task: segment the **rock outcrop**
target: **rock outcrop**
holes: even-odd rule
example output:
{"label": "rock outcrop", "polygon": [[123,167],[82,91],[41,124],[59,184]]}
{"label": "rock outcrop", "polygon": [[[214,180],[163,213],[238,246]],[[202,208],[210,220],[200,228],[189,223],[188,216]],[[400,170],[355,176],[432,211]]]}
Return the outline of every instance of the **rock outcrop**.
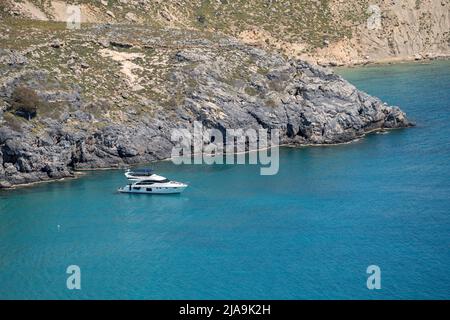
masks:
{"label": "rock outcrop", "polygon": [[[38,36],[38,30],[27,34],[31,38],[43,39],[45,34],[49,40],[23,49],[14,49],[15,42],[7,43],[6,48],[0,51],[0,61],[8,61],[0,67],[0,99],[2,106],[0,116],[0,187],[72,176],[75,169],[114,167],[169,158],[174,143],[169,139],[174,128],[191,128],[193,121],[201,121],[205,127],[220,129],[253,128],[280,129],[281,143],[294,145],[317,144],[331,144],[351,141],[375,129],[409,127],[411,123],[399,108],[387,105],[378,99],[360,91],[330,70],[244,44],[234,38],[199,32],[168,29],[158,31],[135,27],[101,25],[78,31],[63,30],[49,35],[47,30]],[[37,117],[28,120],[16,115],[11,109],[13,92],[19,85],[33,89],[45,103],[37,112]],[[122,43],[125,38],[132,46],[103,48],[108,43]],[[133,67],[124,72],[124,63],[130,63],[131,56]],[[57,37],[62,46],[53,46]]]}

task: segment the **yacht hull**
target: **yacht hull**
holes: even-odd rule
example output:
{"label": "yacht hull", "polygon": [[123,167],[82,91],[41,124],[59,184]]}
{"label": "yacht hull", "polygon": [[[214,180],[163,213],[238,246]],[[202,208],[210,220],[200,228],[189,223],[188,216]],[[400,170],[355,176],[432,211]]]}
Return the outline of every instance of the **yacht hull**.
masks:
{"label": "yacht hull", "polygon": [[129,180],[129,184],[123,187],[118,189],[118,192],[124,193],[145,194],[175,194],[183,192],[188,185],[180,182],[175,181],[171,181],[162,176],[157,175],[151,172],[153,171],[148,169],[140,172],[133,172],[128,169],[125,173],[126,178]]}
{"label": "yacht hull", "polygon": [[173,187],[141,187],[138,189],[135,187],[124,186],[126,187],[120,188],[119,187],[118,192],[124,193],[145,194],[178,194],[182,192],[183,192],[186,187],[187,186]]}

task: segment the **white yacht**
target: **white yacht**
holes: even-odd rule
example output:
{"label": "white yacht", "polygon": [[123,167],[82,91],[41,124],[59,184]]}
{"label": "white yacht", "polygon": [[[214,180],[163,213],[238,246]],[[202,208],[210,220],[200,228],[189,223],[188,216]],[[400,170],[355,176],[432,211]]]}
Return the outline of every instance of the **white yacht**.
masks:
{"label": "white yacht", "polygon": [[125,175],[130,182],[129,184],[123,187],[118,189],[119,192],[126,193],[162,194],[166,194],[181,193],[187,186],[187,184],[166,179],[165,177],[154,174],[150,169],[144,169],[146,170],[134,171],[126,170]]}

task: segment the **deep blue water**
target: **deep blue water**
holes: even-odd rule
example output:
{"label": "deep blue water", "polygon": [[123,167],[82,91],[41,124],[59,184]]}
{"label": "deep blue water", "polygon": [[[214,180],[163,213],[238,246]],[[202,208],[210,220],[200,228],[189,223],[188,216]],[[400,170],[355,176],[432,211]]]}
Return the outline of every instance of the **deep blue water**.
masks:
{"label": "deep blue water", "polygon": [[[191,183],[183,195],[175,196],[118,195],[114,190],[124,184],[123,171],[96,171],[81,179],[44,184],[0,193],[0,298],[93,298],[224,299],[235,298],[258,299],[370,299],[374,298],[391,299],[450,299],[450,62],[436,62],[427,65],[411,64],[339,70],[344,76],[358,87],[402,108],[416,121],[418,127],[371,135],[355,143],[330,147],[315,147],[281,150],[280,172],[274,176],[259,176],[259,167],[248,165],[209,166],[205,165],[177,166],[169,162],[156,163],[157,171],[170,178]],[[81,291],[66,289],[66,267],[73,264],[81,267]],[[381,268],[381,290],[368,290],[366,268],[373,263]]]}

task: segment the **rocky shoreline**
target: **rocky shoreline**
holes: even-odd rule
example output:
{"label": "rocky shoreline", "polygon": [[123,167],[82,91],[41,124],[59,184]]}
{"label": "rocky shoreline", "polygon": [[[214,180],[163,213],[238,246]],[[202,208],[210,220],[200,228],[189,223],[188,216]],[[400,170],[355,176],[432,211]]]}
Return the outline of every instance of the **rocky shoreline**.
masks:
{"label": "rocky shoreline", "polygon": [[[5,179],[6,175],[2,177],[5,180],[0,180],[0,190],[11,189],[19,187],[27,187],[37,185],[35,184],[54,182],[63,181],[67,179],[76,179],[84,176],[85,172],[91,171],[108,170],[117,170],[126,168],[133,164],[134,166],[148,164],[149,162],[162,161],[167,161],[172,158],[163,158],[165,159],[152,160],[141,162],[127,164],[123,163],[116,166],[78,169],[70,168],[68,170],[60,171],[58,175],[46,176],[37,175],[34,177],[27,176],[27,182],[21,183],[12,183]],[[315,147],[336,146],[355,142],[365,137],[366,135],[382,131],[399,129],[401,128],[390,128],[388,129],[385,128],[381,129],[377,129],[367,132],[360,136],[356,137],[352,140],[344,142],[321,144],[288,144],[280,145],[280,147],[290,147],[294,148],[303,147]],[[415,126],[411,122],[408,126]],[[14,182],[14,177],[11,178]]]}
{"label": "rocky shoreline", "polygon": [[377,60],[372,60],[362,61],[358,60],[345,63],[338,63],[327,61],[318,63],[319,66],[327,68],[336,68],[334,67],[343,68],[349,68],[370,66],[391,65],[395,64],[414,63],[427,63],[438,60],[447,61],[445,60],[450,60],[450,55],[445,54],[441,54],[436,56],[430,57],[420,55],[420,56],[399,57],[385,58],[381,58]]}
{"label": "rocky shoreline", "polygon": [[[378,99],[358,90],[331,70],[243,44],[235,38],[208,34],[167,29],[157,33],[136,27],[94,26],[90,29],[64,38],[51,40],[48,44],[22,50],[0,49],[0,60],[4,62],[0,70],[0,122],[0,188],[70,177],[78,170],[126,166],[169,158],[174,144],[170,138],[173,129],[190,128],[195,120],[207,127],[220,130],[233,129],[279,129],[281,143],[295,146],[314,145],[328,145],[352,141],[374,130],[409,127],[413,125],[399,108],[387,105]],[[14,92],[21,85],[33,90],[44,103],[34,119],[26,119],[11,111]]]}
{"label": "rocky shoreline", "polygon": [[[120,170],[125,169],[130,167],[130,165],[120,165],[112,167],[104,167],[83,169],[79,169],[71,171],[70,175],[57,178],[50,178],[42,180],[20,184],[12,184],[4,180],[0,181],[0,190],[8,190],[20,188],[25,187],[31,187],[43,183],[60,182],[65,181],[68,179],[75,179],[82,178],[88,172],[94,171],[113,170]],[[403,128],[390,128],[388,129],[385,128],[381,129],[375,129],[351,140],[351,141],[337,143],[331,144],[309,144],[297,145],[287,144],[279,145],[279,147],[293,148],[310,147],[331,147],[353,143],[358,141],[368,135],[374,133],[395,130]],[[142,162],[143,163],[133,163],[132,166],[146,165],[152,162]],[[154,160],[153,162],[160,161],[168,161],[172,158],[164,158],[166,159]],[[411,123],[410,126],[415,126],[415,124]],[[259,151],[257,150],[251,150],[254,151]]]}

